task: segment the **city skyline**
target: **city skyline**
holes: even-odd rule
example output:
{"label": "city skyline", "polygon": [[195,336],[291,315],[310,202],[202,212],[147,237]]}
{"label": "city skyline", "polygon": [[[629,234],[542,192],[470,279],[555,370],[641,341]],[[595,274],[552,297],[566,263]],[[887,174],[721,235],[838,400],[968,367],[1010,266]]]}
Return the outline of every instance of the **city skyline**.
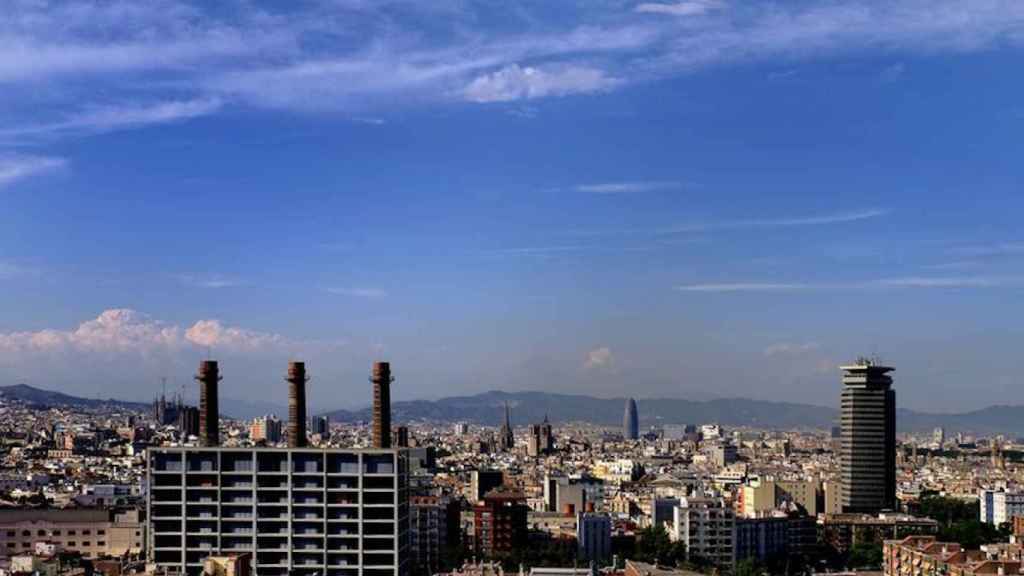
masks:
{"label": "city skyline", "polygon": [[471,2],[411,3],[313,2],[285,10],[268,3],[221,6],[163,0],[154,3],[14,2],[0,28],[0,200],[0,384],[25,383],[78,395],[150,400],[165,376],[173,388],[188,383],[200,359],[221,361],[223,398],[283,398],[278,391],[285,360],[308,361],[310,405],[338,408],[369,405],[366,366],[382,358],[400,366],[392,399],[436,398],[499,389],[653,398],[749,397],[836,406],[839,365],[862,354],[877,354],[900,369],[900,407],[951,413],[1024,400],[1015,365],[1024,247],[1019,228],[1021,166],[1014,153],[1024,119],[1012,70],[1021,53],[1024,7],[1011,1],[955,2],[746,3],[708,0],[497,6]]}

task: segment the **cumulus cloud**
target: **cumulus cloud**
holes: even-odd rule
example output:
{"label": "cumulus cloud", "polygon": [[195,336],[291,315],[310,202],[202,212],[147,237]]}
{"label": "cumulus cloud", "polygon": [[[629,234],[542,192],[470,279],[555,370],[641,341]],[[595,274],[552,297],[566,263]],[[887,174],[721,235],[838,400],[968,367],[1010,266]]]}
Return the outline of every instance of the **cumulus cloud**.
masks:
{"label": "cumulus cloud", "polygon": [[604,71],[594,68],[579,66],[569,66],[558,68],[521,67],[516,63],[493,72],[476,77],[463,90],[464,99],[478,103],[501,102],[606,91],[619,84],[620,80],[608,76]]}
{"label": "cumulus cloud", "polygon": [[185,332],[185,339],[189,342],[196,345],[215,349],[240,350],[259,350],[285,344],[286,340],[281,335],[248,330],[236,327],[227,327],[217,320],[199,320]]}
{"label": "cumulus cloud", "polygon": [[588,351],[584,363],[584,369],[603,369],[610,368],[614,362],[614,358],[612,352],[609,347],[604,346]]}
{"label": "cumulus cloud", "polygon": [[250,351],[284,347],[290,343],[281,335],[225,326],[219,320],[199,320],[186,330],[158,320],[138,311],[123,308],[105,310],[96,318],[88,320],[71,330],[49,329],[31,331],[0,333],[0,352],[13,353],[53,353],[72,352],[121,354],[126,353],[151,354],[180,352],[193,346],[229,351]]}
{"label": "cumulus cloud", "polygon": [[128,309],[110,309],[101,313],[97,318],[83,322],[75,329],[66,331],[51,329],[29,332],[0,333],[0,350],[10,352],[45,352],[75,350],[91,352],[147,352],[159,349],[172,349],[180,346],[180,330],[153,319],[147,315]]}
{"label": "cumulus cloud", "polygon": [[62,158],[37,156],[12,155],[5,157],[0,155],[0,189],[19,181],[41,173],[49,172],[63,167],[67,162]]}

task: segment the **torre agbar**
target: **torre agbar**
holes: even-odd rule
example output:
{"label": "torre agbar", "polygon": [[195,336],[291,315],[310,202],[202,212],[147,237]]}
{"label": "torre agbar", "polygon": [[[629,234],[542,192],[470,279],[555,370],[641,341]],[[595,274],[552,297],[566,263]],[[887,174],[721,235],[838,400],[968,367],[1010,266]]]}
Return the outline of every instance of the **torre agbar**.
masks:
{"label": "torre agbar", "polygon": [[[403,450],[388,448],[352,449],[314,448],[290,445],[284,448],[211,446],[208,438],[201,440],[202,446],[154,447],[147,452],[149,561],[169,572],[193,575],[202,573],[204,560],[211,556],[247,556],[254,573],[260,576],[387,576],[408,574],[408,470]],[[288,371],[295,392],[296,373],[305,375],[304,368],[292,364]],[[202,377],[216,370],[205,361],[199,372]],[[291,434],[292,443],[304,434]],[[305,427],[304,421],[293,425]]]}

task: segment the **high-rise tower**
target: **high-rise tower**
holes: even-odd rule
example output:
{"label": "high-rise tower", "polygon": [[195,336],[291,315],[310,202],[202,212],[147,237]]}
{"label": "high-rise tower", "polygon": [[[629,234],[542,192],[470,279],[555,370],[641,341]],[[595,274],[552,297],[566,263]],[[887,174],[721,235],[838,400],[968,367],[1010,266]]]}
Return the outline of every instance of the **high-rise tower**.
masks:
{"label": "high-rise tower", "polygon": [[289,421],[287,427],[287,434],[288,446],[294,448],[307,447],[307,437],[306,394],[306,384],[308,380],[306,374],[304,362],[289,362],[286,380],[289,384]]}
{"label": "high-rise tower", "polygon": [[199,429],[199,438],[201,446],[217,446],[219,442],[219,417],[218,384],[220,380],[218,362],[211,360],[205,360],[200,363],[199,370],[195,378],[200,384]]}
{"label": "high-rise tower", "polygon": [[840,502],[843,512],[858,513],[876,513],[882,510],[896,510],[896,447],[895,392],[891,389],[892,379],[888,374],[894,368],[878,365],[868,359],[861,359],[854,365],[842,366],[844,387],[841,398],[840,487]]}
{"label": "high-rise tower", "polygon": [[373,446],[377,448],[391,448],[391,419],[390,396],[390,385],[393,381],[390,370],[389,362],[375,362],[373,366],[371,381],[373,385]]}
{"label": "high-rise tower", "polygon": [[635,440],[639,438],[639,426],[638,411],[636,402],[633,398],[629,398],[626,403],[623,421],[623,431],[624,437],[628,440]]}

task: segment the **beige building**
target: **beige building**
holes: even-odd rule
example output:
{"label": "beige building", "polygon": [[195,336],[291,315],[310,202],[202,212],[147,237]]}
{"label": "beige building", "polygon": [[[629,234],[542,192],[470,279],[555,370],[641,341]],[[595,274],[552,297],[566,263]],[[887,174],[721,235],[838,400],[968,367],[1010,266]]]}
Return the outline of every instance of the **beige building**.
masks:
{"label": "beige building", "polygon": [[12,509],[0,511],[0,554],[7,556],[22,554],[33,549],[36,542],[51,543],[64,550],[79,552],[84,556],[91,558],[142,553],[145,540],[145,529],[138,510],[118,511],[95,509],[53,509],[47,510]]}
{"label": "beige building", "polygon": [[757,479],[742,487],[739,493],[738,513],[743,517],[756,518],[775,509],[786,502],[792,502],[803,508],[809,516],[815,516],[819,511],[818,503],[819,495],[819,483],[811,480],[789,480]]}

